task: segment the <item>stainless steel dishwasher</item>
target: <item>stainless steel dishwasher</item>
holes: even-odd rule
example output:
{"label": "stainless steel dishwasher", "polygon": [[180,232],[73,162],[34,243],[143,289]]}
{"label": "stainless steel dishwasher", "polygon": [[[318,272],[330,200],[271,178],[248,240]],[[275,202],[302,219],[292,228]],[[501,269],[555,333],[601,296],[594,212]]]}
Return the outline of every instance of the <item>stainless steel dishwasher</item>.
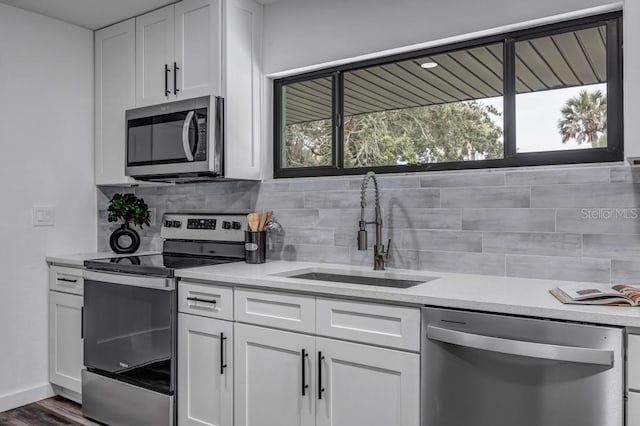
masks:
{"label": "stainless steel dishwasher", "polygon": [[624,426],[624,393],[623,330],[616,328],[435,308],[423,308],[422,361],[422,426]]}

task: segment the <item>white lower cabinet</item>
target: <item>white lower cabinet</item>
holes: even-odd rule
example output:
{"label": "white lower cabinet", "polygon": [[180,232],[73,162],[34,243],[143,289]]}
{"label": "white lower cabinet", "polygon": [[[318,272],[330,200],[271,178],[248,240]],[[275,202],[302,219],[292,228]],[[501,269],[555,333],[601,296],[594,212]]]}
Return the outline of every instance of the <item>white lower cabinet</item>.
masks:
{"label": "white lower cabinet", "polygon": [[235,325],[235,398],[236,426],[297,426],[301,425],[330,426],[419,426],[420,359],[418,354],[360,344],[241,324]]}
{"label": "white lower cabinet", "polygon": [[82,315],[83,295],[69,294],[50,290],[49,295],[49,381],[54,384],[77,393],[81,393],[81,372],[83,364]]}
{"label": "white lower cabinet", "polygon": [[[315,337],[307,335],[235,323],[235,426],[315,426],[315,390],[314,386],[315,362]],[[305,387],[303,396],[303,380]]]}
{"label": "white lower cabinet", "polygon": [[[416,308],[315,297],[308,295],[249,289],[232,289],[223,283],[204,284],[182,280],[179,284],[178,353],[178,412],[179,426],[199,425],[272,426],[420,426],[420,356],[414,348],[420,337],[420,311]],[[224,372],[220,369],[225,363],[227,367]]]}
{"label": "white lower cabinet", "polygon": [[316,415],[316,426],[418,426],[420,407],[420,356],[413,353],[317,337],[316,348],[321,366],[318,370],[321,382],[322,394],[318,399]]}
{"label": "white lower cabinet", "polygon": [[233,426],[233,332],[233,322],[180,313],[178,319],[178,425],[183,426]]}
{"label": "white lower cabinet", "polygon": [[626,409],[626,426],[640,426],[640,329],[628,329],[627,340],[627,378],[626,382],[627,386],[626,390],[627,394]]}

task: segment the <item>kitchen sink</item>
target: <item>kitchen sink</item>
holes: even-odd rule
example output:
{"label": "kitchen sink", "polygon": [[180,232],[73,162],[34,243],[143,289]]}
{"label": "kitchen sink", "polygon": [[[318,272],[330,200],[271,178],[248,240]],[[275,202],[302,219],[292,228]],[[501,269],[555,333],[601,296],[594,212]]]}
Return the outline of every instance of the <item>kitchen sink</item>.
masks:
{"label": "kitchen sink", "polygon": [[342,271],[328,270],[323,270],[316,268],[300,270],[274,275],[290,278],[319,281],[354,284],[388,287],[399,288],[409,288],[436,279],[438,277],[400,274],[385,272],[372,274],[362,271],[349,271],[349,273],[342,273]]}

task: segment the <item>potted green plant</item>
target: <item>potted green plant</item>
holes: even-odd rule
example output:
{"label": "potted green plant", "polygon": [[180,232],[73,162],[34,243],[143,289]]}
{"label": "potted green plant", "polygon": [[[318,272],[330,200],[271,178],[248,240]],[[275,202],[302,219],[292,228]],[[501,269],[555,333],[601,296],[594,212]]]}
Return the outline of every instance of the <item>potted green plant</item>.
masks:
{"label": "potted green plant", "polygon": [[148,206],[143,199],[138,197],[134,194],[130,193],[123,194],[117,193],[111,199],[107,210],[108,214],[108,222],[118,222],[122,225],[112,233],[110,239],[110,245],[113,251],[120,254],[136,252],[140,245],[140,238],[137,232],[128,225],[131,223],[138,226],[142,229],[144,225],[150,226],[150,214]]}

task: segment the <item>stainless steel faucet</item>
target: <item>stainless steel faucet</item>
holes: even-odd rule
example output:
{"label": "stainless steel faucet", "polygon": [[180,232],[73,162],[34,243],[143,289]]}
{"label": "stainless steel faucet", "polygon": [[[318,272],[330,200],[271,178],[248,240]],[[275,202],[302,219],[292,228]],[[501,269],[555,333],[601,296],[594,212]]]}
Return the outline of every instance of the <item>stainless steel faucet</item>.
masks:
{"label": "stainless steel faucet", "polygon": [[[374,270],[385,270],[385,264],[390,260],[390,248],[391,240],[388,241],[386,252],[384,247],[381,242],[382,238],[382,217],[380,205],[380,198],[377,180],[374,172],[370,171],[363,178],[361,190],[361,218],[359,222],[359,229],[357,238],[358,242],[358,250],[367,250],[367,236],[366,225],[371,224],[375,224],[376,228],[376,243],[374,247]],[[373,180],[375,192],[375,218],[373,222],[369,222],[365,221],[366,192],[369,179]]]}

